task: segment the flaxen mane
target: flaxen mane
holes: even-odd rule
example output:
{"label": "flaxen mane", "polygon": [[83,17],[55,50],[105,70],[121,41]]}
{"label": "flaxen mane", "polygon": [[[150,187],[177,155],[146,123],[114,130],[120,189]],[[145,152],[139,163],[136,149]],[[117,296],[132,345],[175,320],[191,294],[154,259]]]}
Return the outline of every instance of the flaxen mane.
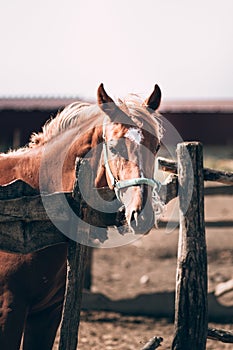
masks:
{"label": "flaxen mane", "polygon": [[[99,107],[96,105],[92,105],[88,103],[78,102],[74,102],[66,107],[60,112],[59,112],[55,118],[48,120],[42,128],[42,132],[32,134],[30,139],[29,148],[42,145],[46,143],[64,131],[72,128],[76,126],[81,116],[86,118],[90,117],[99,113]],[[137,97],[137,100],[134,95],[129,95],[124,101],[120,100],[118,104],[120,108],[130,116],[132,120],[138,127],[142,127],[143,121],[142,123],[141,118],[148,121],[148,117],[152,121],[155,129],[156,135],[160,141],[163,135],[163,130],[159,119],[159,115],[155,112],[151,115],[142,104]]]}
{"label": "flaxen mane", "polygon": [[69,129],[73,127],[77,124],[77,120],[80,115],[85,108],[90,107],[90,103],[75,102],[65,107],[60,113],[59,111],[55,118],[48,120],[42,128],[42,132],[32,134],[30,140],[29,147],[39,146],[46,143],[59,134],[63,131]]}

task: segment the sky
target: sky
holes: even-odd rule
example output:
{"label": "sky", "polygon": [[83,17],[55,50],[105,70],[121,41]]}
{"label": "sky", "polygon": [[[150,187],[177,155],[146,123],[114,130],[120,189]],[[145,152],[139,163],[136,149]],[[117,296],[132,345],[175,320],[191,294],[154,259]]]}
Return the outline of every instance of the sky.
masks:
{"label": "sky", "polygon": [[67,97],[78,96],[86,98],[95,98],[98,86],[102,81],[110,95],[120,97],[132,92],[147,96],[153,90],[154,84],[158,83],[162,90],[163,97],[167,100],[233,99],[233,0],[118,0],[42,0],[38,1],[28,0],[7,0],[0,3],[0,43],[1,47],[0,64],[0,97],[37,97],[42,96]]}

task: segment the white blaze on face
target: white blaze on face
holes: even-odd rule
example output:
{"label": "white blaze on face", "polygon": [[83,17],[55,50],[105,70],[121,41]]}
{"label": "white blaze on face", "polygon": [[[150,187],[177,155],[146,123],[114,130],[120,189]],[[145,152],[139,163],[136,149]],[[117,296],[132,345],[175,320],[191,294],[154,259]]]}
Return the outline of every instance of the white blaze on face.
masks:
{"label": "white blaze on face", "polygon": [[[144,136],[143,138],[142,130],[138,128],[130,127],[124,136],[134,143],[136,148],[139,148],[136,146],[138,146],[142,143]],[[143,171],[142,155],[140,152],[136,152],[138,153],[138,164],[140,171],[140,176],[142,177],[144,176]]]}
{"label": "white blaze on face", "polygon": [[141,130],[137,128],[133,128],[133,126],[131,129],[130,127],[124,136],[129,139],[129,140],[134,142],[138,145],[140,145],[143,139],[143,135]]}

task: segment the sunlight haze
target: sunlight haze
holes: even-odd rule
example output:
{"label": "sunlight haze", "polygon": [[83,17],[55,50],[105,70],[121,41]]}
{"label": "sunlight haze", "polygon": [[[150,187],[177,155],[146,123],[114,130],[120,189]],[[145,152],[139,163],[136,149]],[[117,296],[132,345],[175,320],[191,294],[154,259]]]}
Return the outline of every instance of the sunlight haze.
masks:
{"label": "sunlight haze", "polygon": [[26,0],[19,1],[11,0],[1,3],[0,8],[1,13],[0,30],[1,35],[0,76],[0,97],[13,96],[75,96],[95,98],[98,85],[103,82],[111,95],[122,96],[129,92],[147,94],[151,92],[155,83],[160,85],[165,99],[233,99],[233,24],[232,20],[233,0],[214,1],[216,0],[196,1],[120,0],[91,0],[68,0],[64,1],[44,0],[37,2]]}

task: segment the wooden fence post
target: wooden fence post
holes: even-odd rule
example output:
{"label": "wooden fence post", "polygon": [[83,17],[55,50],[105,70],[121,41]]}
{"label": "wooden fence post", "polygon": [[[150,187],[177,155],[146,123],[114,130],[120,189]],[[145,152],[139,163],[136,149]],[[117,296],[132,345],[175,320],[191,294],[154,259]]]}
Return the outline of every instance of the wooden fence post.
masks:
{"label": "wooden fence post", "polygon": [[178,145],[177,149],[179,188],[180,214],[180,229],[178,251],[176,288],[175,317],[175,334],[172,346],[172,350],[202,350],[206,349],[206,342],[208,326],[207,295],[207,259],[205,235],[204,214],[204,190],[202,145],[197,142],[186,142]]}
{"label": "wooden fence post", "polygon": [[78,331],[79,327],[81,306],[84,271],[86,255],[88,247],[75,242],[70,240],[68,250],[68,267],[67,288],[62,322],[59,345],[59,350],[76,350],[78,342]]}
{"label": "wooden fence post", "polygon": [[[59,346],[59,350],[76,350],[78,343],[78,334],[80,319],[83,285],[84,282],[85,266],[89,249],[87,245],[79,243],[70,239],[68,245],[68,271],[66,291],[61,328]],[[80,237],[81,241],[88,241],[90,233],[90,225],[84,225],[82,219],[85,219],[86,207],[83,201],[79,186],[79,177],[80,175],[79,170],[82,160],[77,158],[76,165],[76,180],[73,192],[73,197],[76,201],[76,213],[80,218],[77,227],[77,223],[70,222],[70,230],[75,234],[74,236]],[[87,188],[88,188],[90,179],[87,175],[84,182],[84,179],[81,184]],[[84,178],[82,173],[82,179]]]}
{"label": "wooden fence post", "polygon": [[90,291],[91,290],[92,282],[92,271],[93,253],[93,249],[92,247],[88,247],[86,261],[85,269],[84,278],[83,288]]}

